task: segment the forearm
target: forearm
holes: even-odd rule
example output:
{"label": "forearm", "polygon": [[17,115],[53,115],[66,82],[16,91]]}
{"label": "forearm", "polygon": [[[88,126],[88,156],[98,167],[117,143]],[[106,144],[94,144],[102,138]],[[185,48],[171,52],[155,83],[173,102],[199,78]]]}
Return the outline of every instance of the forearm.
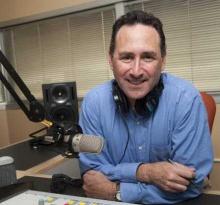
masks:
{"label": "forearm", "polygon": [[[138,164],[133,174],[136,176],[132,177],[136,180],[132,180],[128,176],[129,171],[127,170],[130,165],[124,164],[120,164],[115,166],[108,164],[98,164],[99,159],[95,161],[90,161],[89,164],[87,160],[87,166],[95,165],[94,170],[97,170],[104,174],[108,179],[114,183],[116,181],[120,181],[120,187],[121,197],[122,201],[132,203],[141,203],[145,204],[148,203],[176,203],[187,199],[196,197],[201,193],[202,187],[202,181],[195,186],[188,185],[186,190],[181,192],[177,192],[173,193],[168,191],[165,191],[154,183],[152,179],[152,175],[157,175],[157,173],[163,170],[157,167],[158,172],[155,174],[155,166],[154,168],[155,163]],[[110,200],[114,200],[115,193],[115,185],[110,187],[107,193],[106,191],[105,197]],[[169,163],[165,162],[160,162],[166,165],[175,169],[175,166]],[[169,169],[165,166],[165,170],[169,173]],[[99,198],[103,195],[95,195]],[[99,193],[103,193],[103,189]],[[96,185],[96,182],[92,183]],[[122,167],[123,171],[120,170]]]}
{"label": "forearm", "polygon": [[115,166],[106,161],[105,159],[100,156],[98,157],[100,158],[95,158],[94,161],[90,155],[88,158],[88,155],[81,154],[80,157],[80,167],[81,173],[83,173],[88,170],[94,170],[99,171],[105,175],[106,176],[111,180],[114,181],[133,182],[137,182],[136,177],[136,173],[137,169],[140,164],[141,163],[123,163],[116,165]]}
{"label": "forearm", "polygon": [[123,202],[133,203],[148,204],[172,204],[177,203],[183,201],[187,199],[194,198],[201,194],[201,190],[200,188],[190,187],[184,192],[176,193],[172,193],[164,191],[157,187],[153,185],[142,183],[121,183],[120,186],[121,198]]}
{"label": "forearm", "polygon": [[[142,183],[139,182],[137,183],[120,182],[120,186],[121,200],[125,202],[134,203],[140,203],[144,204],[153,203],[175,203],[191,198],[198,196],[201,192],[201,187],[202,187],[201,183],[194,186],[189,185],[186,191],[177,193],[173,193],[165,191],[152,184]],[[92,197],[106,199],[111,200],[115,200],[116,188],[116,183],[109,180],[100,172],[91,170],[85,173],[84,178],[84,186],[83,186],[87,196]]]}

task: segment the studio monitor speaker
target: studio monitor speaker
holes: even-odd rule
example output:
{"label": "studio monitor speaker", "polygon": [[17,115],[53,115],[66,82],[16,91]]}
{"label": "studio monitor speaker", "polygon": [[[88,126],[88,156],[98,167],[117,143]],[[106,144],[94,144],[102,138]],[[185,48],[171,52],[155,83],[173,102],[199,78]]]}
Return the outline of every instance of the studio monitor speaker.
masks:
{"label": "studio monitor speaker", "polygon": [[78,123],[78,104],[76,87],[76,83],[74,82],[66,82],[64,83],[60,83],[44,84],[42,85],[43,95],[44,106],[46,111],[46,119],[63,127],[67,129],[73,125],[73,124]]}

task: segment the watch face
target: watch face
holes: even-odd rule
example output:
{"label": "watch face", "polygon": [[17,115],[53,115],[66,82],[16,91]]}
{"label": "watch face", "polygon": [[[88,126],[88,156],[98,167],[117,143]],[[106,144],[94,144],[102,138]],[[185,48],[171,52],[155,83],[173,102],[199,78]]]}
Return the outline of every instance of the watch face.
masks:
{"label": "watch face", "polygon": [[121,201],[121,196],[120,191],[117,191],[116,195],[116,199],[119,201]]}

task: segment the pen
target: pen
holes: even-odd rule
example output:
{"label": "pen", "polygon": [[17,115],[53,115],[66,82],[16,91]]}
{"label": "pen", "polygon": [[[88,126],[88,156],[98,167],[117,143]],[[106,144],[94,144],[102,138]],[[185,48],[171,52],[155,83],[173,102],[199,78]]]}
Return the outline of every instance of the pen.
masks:
{"label": "pen", "polygon": [[172,164],[176,164],[175,163],[173,160],[169,159],[167,161]]}
{"label": "pen", "polygon": [[[171,159],[166,160],[171,164],[175,165],[175,161],[174,161]],[[194,179],[191,179],[189,180],[192,185],[196,185],[193,180]]]}

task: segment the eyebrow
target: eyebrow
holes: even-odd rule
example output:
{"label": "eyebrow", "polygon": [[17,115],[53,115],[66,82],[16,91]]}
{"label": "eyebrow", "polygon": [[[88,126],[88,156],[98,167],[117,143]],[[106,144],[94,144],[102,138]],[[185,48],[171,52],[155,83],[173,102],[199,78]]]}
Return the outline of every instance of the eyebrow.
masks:
{"label": "eyebrow", "polygon": [[157,53],[152,51],[148,51],[144,52],[140,55],[145,55],[155,57],[157,56]]}
{"label": "eyebrow", "polygon": [[130,52],[123,51],[119,53],[120,56],[125,55],[134,55],[132,54],[134,53]]}
{"label": "eyebrow", "polygon": [[[150,51],[146,51],[142,53],[141,52],[141,56],[145,55],[155,57],[157,56],[156,52]],[[135,54],[132,52],[128,52],[124,51],[120,53],[119,52],[119,56],[129,55],[132,56]]]}

